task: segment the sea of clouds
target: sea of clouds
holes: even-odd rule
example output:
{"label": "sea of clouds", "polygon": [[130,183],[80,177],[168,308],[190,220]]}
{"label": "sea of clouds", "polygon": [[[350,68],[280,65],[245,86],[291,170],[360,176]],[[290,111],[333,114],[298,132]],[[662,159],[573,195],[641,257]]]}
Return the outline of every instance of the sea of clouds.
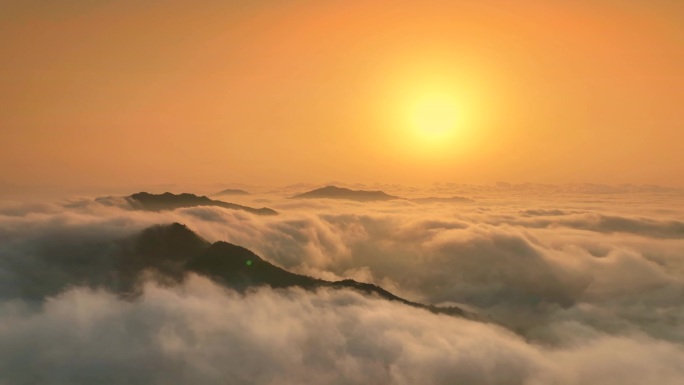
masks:
{"label": "sea of clouds", "polygon": [[[390,194],[412,197],[464,195],[475,202],[449,203],[417,203],[407,200],[372,203],[286,199],[296,188],[274,190],[245,197],[225,197],[224,201],[275,208],[281,215],[267,217],[214,207],[196,207],[156,213],[132,210],[123,198],[75,198],[60,202],[5,202],[0,205],[0,384],[89,384],[93,383],[190,384],[458,384],[684,384],[684,194],[680,191],[647,187],[498,185],[489,187],[440,185],[425,189],[385,186]],[[445,316],[345,290],[256,289],[244,295],[229,291],[202,277],[192,276],[178,286],[141,278],[141,294],[133,298],[120,296],[106,285],[119,242],[154,224],[180,222],[210,241],[224,240],[249,248],[264,259],[291,271],[327,279],[349,278],[378,284],[404,298],[431,304],[457,305],[477,314],[476,320]]]}

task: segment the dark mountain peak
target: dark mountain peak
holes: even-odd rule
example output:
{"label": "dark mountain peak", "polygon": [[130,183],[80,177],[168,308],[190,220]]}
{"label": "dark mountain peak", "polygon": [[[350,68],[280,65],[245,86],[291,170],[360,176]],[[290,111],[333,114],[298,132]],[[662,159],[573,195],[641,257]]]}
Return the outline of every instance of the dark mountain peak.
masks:
{"label": "dark mountain peak", "polygon": [[380,201],[396,199],[401,199],[401,198],[387,194],[385,192],[377,190],[373,191],[367,190],[354,190],[330,185],[294,196],[291,198],[300,199],[316,199],[320,198],[352,200],[359,201]]}
{"label": "dark mountain peak", "polygon": [[196,256],[200,254],[209,247],[210,243],[192,231],[184,225],[179,223],[174,223],[163,225],[155,225],[145,229],[136,236],[122,243],[124,251],[118,263],[119,269],[118,273],[120,279],[127,287],[131,287],[140,273],[145,270],[154,270],[176,282],[180,282],[185,274],[185,265]]}
{"label": "dark mountain peak", "polygon": [[150,256],[156,256],[176,259],[183,258],[187,258],[200,253],[211,244],[192,231],[186,225],[175,222],[167,225],[155,225],[145,229],[135,238],[135,250],[140,254]]}
{"label": "dark mountain peak", "polygon": [[135,208],[151,211],[173,210],[179,208],[202,206],[215,206],[230,209],[246,211],[254,214],[263,215],[276,215],[277,212],[269,208],[254,208],[226,202],[211,199],[205,196],[199,196],[187,193],[175,194],[168,192],[161,194],[153,194],[145,192],[139,192],[127,197],[130,204]]}

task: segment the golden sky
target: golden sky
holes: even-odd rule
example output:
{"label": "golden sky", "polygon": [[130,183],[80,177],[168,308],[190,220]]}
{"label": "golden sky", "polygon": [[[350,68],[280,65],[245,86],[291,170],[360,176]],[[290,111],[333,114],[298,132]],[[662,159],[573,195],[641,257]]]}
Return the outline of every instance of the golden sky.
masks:
{"label": "golden sky", "polygon": [[140,1],[75,0],[59,2],[0,0],[0,183],[74,186],[234,182],[258,184],[340,181],[420,184],[438,181],[484,183],[499,181],[551,183],[650,183],[684,187],[684,2],[678,0],[562,1],[399,1]]}

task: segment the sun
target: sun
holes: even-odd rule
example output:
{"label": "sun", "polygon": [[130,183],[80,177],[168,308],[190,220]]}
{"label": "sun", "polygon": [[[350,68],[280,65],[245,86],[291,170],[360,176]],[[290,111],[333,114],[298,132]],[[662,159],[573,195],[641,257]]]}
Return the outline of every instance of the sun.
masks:
{"label": "sun", "polygon": [[441,76],[418,76],[414,74],[415,80],[411,81],[409,75],[404,76],[403,82],[397,82],[383,100],[383,133],[387,139],[383,143],[391,145],[386,147],[403,160],[427,164],[426,162],[436,165],[442,162],[464,159],[476,154],[489,130],[483,117],[492,115],[483,113],[483,97],[479,88],[468,79],[453,78]]}
{"label": "sun", "polygon": [[441,138],[452,135],[458,127],[459,119],[459,111],[458,104],[454,97],[448,94],[438,93],[421,95],[415,99],[409,109],[409,120],[412,128],[417,135],[433,138]]}

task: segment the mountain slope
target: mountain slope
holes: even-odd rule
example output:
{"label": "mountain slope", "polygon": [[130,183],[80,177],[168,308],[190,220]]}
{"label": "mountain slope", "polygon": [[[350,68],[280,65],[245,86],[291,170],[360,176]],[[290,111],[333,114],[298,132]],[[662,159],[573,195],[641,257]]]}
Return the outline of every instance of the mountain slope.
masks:
{"label": "mountain slope", "polygon": [[[350,279],[338,281],[328,281],[289,272],[264,260],[246,248],[220,241],[210,244],[183,225],[175,223],[170,225],[153,227],[144,231],[135,241],[134,257],[143,260],[137,265],[155,269],[162,274],[167,274],[176,282],[183,274],[191,272],[206,276],[224,286],[243,292],[251,287],[266,286],[276,288],[299,287],[308,290],[314,290],[319,288],[350,289],[369,295],[375,295],[386,300],[397,301],[410,306],[422,308],[438,313],[451,315],[466,316],[466,312],[456,307],[438,307],[412,302],[396,296],[376,285],[358,282]],[[169,255],[168,259],[160,260],[159,255]]]}
{"label": "mountain slope", "polygon": [[243,291],[250,287],[267,285],[276,288],[282,288],[294,286],[299,286],[305,288],[311,288],[317,284],[317,279],[292,273],[280,268],[265,261],[247,249],[225,242],[220,241],[211,245],[202,253],[191,260],[187,265],[187,270],[201,274],[217,280],[227,286],[239,291]]}

